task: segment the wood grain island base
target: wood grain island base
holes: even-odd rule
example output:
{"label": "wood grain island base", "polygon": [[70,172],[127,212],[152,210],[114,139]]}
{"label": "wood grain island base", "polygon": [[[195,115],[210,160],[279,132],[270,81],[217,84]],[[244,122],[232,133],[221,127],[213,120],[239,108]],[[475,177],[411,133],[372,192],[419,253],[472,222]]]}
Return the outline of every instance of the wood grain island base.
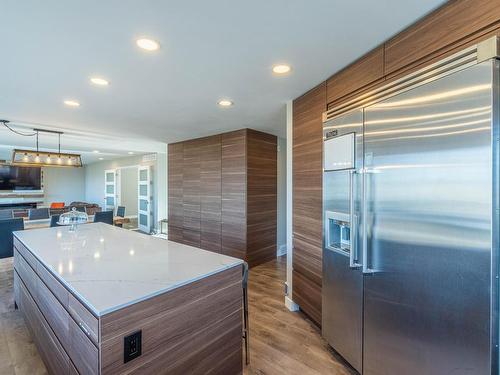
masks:
{"label": "wood grain island base", "polygon": [[14,289],[15,299],[49,372],[55,374],[242,374],[242,264],[241,260],[179,244],[146,236],[104,224],[88,224],[71,233],[65,228],[49,228],[14,233]]}

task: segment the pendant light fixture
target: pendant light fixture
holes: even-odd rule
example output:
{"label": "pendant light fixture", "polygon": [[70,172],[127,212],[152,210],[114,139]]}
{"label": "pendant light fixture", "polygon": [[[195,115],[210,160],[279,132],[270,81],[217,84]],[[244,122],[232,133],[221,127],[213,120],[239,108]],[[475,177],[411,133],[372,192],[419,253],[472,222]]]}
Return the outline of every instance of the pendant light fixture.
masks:
{"label": "pendant light fixture", "polygon": [[[41,129],[37,128],[33,129],[34,133],[22,133],[13,129],[8,125],[9,121],[7,120],[0,120],[3,125],[16,134],[23,136],[36,136],[36,150],[14,149],[12,157],[12,164],[22,166],[32,166],[69,167],[82,167],[81,155],[72,153],[61,153],[61,136],[64,132]],[[51,134],[57,134],[58,138],[58,152],[39,151],[39,132]]]}

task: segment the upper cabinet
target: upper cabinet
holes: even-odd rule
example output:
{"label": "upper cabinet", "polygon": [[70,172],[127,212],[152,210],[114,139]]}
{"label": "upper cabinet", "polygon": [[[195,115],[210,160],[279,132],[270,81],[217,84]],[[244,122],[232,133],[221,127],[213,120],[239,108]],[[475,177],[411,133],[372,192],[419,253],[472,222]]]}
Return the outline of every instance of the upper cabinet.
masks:
{"label": "upper cabinet", "polygon": [[500,2],[496,0],[457,0],[449,2],[415,23],[378,47],[363,56],[331,77],[326,81],[328,109],[353,99],[359,95],[423,67],[491,36],[496,35],[500,36]]}
{"label": "upper cabinet", "polygon": [[500,2],[496,0],[462,0],[449,2],[388,41],[385,45],[385,73],[389,74],[404,68],[421,64],[431,59],[435,55],[440,55],[445,52],[465,45],[499,28],[500,12]]}
{"label": "upper cabinet", "polygon": [[384,77],[384,47],[383,45],[368,53],[359,60],[344,69],[327,80],[327,103],[333,103],[349,94],[364,88],[370,87],[375,83],[382,81]]}

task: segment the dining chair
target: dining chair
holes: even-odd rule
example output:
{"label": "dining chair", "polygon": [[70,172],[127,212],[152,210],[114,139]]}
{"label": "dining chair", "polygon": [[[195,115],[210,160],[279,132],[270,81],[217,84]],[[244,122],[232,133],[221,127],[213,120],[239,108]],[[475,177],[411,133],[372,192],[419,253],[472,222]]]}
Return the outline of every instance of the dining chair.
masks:
{"label": "dining chair", "polygon": [[117,209],[116,216],[121,217],[125,217],[125,206],[118,206]]}
{"label": "dining chair", "polygon": [[51,216],[50,227],[55,227],[60,226],[57,223],[59,220],[60,215],[56,214]]}
{"label": "dining chair", "polygon": [[14,217],[13,214],[13,210],[11,209],[2,209],[4,210],[0,210],[0,219],[12,219]]}
{"label": "dining chair", "polygon": [[29,209],[28,214],[28,219],[31,220],[47,219],[50,217],[49,212],[49,208],[36,208],[34,209]]}
{"label": "dining chair", "polygon": [[13,231],[24,230],[24,223],[23,218],[14,218],[12,219],[6,219],[0,220],[0,237],[3,241],[0,241],[0,258],[5,258],[13,256]]}
{"label": "dining chair", "polygon": [[113,211],[103,211],[99,212],[96,212],[94,216],[94,222],[100,222],[108,224],[113,225]]}

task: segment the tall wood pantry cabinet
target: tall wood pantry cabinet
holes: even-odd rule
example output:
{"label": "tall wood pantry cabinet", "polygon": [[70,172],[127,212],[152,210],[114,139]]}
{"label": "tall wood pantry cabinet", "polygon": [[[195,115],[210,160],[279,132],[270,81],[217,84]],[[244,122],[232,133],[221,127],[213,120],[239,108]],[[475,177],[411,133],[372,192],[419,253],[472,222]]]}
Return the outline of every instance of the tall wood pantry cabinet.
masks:
{"label": "tall wood pantry cabinet", "polygon": [[217,135],[168,144],[168,203],[169,211],[168,232],[169,240],[244,259],[251,267],[271,260],[276,256],[277,204],[277,136],[249,129],[243,129]]}

